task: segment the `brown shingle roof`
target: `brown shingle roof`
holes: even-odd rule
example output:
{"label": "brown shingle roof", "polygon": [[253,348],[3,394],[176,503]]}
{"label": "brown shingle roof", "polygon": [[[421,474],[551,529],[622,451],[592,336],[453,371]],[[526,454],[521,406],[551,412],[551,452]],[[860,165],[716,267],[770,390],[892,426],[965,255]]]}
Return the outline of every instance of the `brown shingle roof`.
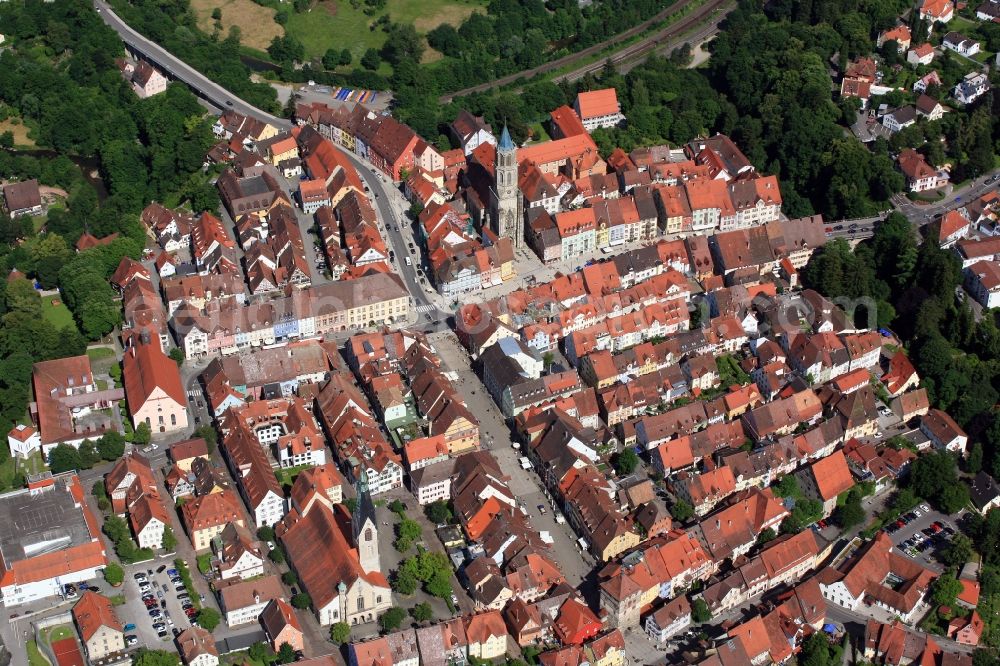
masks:
{"label": "brown shingle roof", "polygon": [[218,657],[219,653],[214,638],[211,633],[199,626],[194,625],[180,633],[177,638],[178,651],[186,663],[190,664],[197,657],[204,654],[208,654]]}
{"label": "brown shingle roof", "polygon": [[12,212],[15,211],[29,209],[41,204],[41,199],[37,179],[31,179],[29,180],[12,183],[3,186],[3,194],[8,210]]}

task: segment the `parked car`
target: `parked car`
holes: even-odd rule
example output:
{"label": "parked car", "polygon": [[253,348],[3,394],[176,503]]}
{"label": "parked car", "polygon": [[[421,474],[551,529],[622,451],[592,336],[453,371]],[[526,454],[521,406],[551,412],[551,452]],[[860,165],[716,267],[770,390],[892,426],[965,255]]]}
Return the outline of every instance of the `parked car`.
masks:
{"label": "parked car", "polygon": [[123,631],[126,632],[130,631],[135,630],[136,626],[134,623],[128,623],[123,627]]}
{"label": "parked car", "polygon": [[126,635],[125,640],[126,646],[130,647],[135,646],[138,642],[137,636],[133,635]]}

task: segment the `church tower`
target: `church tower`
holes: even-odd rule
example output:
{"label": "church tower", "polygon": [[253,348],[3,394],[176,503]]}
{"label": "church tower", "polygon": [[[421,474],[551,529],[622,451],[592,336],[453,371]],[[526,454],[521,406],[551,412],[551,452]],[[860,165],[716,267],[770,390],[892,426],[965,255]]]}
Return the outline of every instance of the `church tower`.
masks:
{"label": "church tower", "polygon": [[367,480],[362,469],[360,477],[355,484],[357,503],[352,516],[352,527],[354,544],[358,552],[361,567],[366,573],[380,570],[380,566],[378,546],[377,521],[374,506],[368,489]]}
{"label": "church tower", "polygon": [[494,218],[494,228],[498,236],[510,238],[514,248],[520,248],[524,242],[522,199],[518,183],[517,151],[505,124],[497,149],[497,155],[495,167],[495,204],[493,208]]}

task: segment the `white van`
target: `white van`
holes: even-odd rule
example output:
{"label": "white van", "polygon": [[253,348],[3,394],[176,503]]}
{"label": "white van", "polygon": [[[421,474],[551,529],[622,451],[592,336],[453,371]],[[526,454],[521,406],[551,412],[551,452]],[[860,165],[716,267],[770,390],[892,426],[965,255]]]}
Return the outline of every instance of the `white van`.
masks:
{"label": "white van", "polygon": [[530,470],[532,466],[530,461],[528,457],[524,456],[519,458],[521,468],[526,470]]}

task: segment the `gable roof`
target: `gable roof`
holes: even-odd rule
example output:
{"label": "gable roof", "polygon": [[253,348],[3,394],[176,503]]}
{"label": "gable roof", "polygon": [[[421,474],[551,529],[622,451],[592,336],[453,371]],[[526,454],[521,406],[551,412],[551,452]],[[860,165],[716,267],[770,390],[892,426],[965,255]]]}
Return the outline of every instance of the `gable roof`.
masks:
{"label": "gable roof", "polygon": [[190,664],[195,659],[204,654],[208,654],[218,657],[219,653],[212,633],[195,624],[177,635],[178,651],[186,663]]}
{"label": "gable roof", "polygon": [[576,103],[581,118],[584,119],[616,114],[621,110],[617,97],[617,92],[615,88],[606,88],[598,90],[588,91],[578,93]]}
{"label": "gable roof", "polygon": [[833,499],[853,487],[854,481],[850,471],[844,454],[842,450],[837,450],[832,454],[814,463],[811,470],[821,497],[825,500]]}
{"label": "gable roof", "polygon": [[6,184],[2,188],[5,201],[9,212],[29,209],[41,205],[41,200],[38,183],[36,179],[28,180]]}
{"label": "gable roof", "polygon": [[288,625],[301,634],[302,629],[298,619],[292,607],[281,598],[274,598],[266,605],[258,618],[268,637],[274,640]]}
{"label": "gable roof", "polygon": [[111,602],[108,598],[87,589],[83,594],[77,604],[73,607],[72,614],[81,634],[82,640],[86,642],[102,627],[108,627],[117,632],[122,632],[122,625],[114,613]]}
{"label": "gable roof", "polygon": [[469,644],[483,643],[496,636],[506,636],[507,632],[506,625],[500,612],[495,610],[474,615],[465,618],[465,631]]}
{"label": "gable roof", "polygon": [[184,503],[181,508],[181,514],[187,529],[191,532],[232,522],[243,520],[236,494],[230,490],[224,490],[218,493],[213,493],[195,498]]}
{"label": "gable roof", "polygon": [[339,596],[338,584],[342,582],[351,588],[359,578],[376,587],[389,588],[388,581],[380,571],[365,572],[360,563],[357,550],[350,545],[341,525],[352,524],[344,506],[337,504],[332,512],[324,506],[315,506],[303,516],[296,510],[289,512],[277,526],[276,531],[289,556],[300,578],[302,585],[312,598],[316,608],[322,608]]}
{"label": "gable roof", "polygon": [[123,366],[123,376],[129,409],[132,414],[136,414],[151,396],[156,389],[160,389],[179,405],[186,406],[186,396],[176,362],[163,353],[158,337],[148,336],[146,340],[141,336],[133,336],[134,343],[124,355]]}
{"label": "gable roof", "polygon": [[934,176],[936,172],[926,161],[921,154],[910,148],[906,148],[899,153],[898,160],[901,171],[911,180],[918,180]]}
{"label": "gable roof", "polygon": [[204,457],[208,456],[208,446],[206,440],[200,437],[190,439],[178,442],[170,446],[169,451],[171,459],[175,462],[186,460],[198,457]]}

